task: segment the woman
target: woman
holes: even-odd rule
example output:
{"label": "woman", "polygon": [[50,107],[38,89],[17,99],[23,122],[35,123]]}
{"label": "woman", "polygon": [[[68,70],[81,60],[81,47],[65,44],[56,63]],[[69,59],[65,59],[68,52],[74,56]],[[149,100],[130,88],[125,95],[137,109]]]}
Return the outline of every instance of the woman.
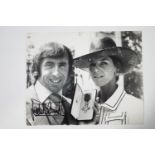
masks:
{"label": "woman", "polygon": [[100,89],[98,96],[98,100],[97,107],[99,116],[98,118],[96,113],[96,119],[94,119],[96,124],[139,124],[143,123],[143,105],[142,101],[138,99],[131,95],[127,94],[123,88],[117,84],[119,78],[119,74],[124,74],[128,72],[134,68],[138,63],[137,54],[133,51],[127,48],[117,47],[114,41],[108,37],[104,37],[106,38],[101,38],[91,43],[90,49],[90,53],[86,55],[74,59],[74,63],[76,67],[83,69],[89,69],[90,74],[94,82]]}

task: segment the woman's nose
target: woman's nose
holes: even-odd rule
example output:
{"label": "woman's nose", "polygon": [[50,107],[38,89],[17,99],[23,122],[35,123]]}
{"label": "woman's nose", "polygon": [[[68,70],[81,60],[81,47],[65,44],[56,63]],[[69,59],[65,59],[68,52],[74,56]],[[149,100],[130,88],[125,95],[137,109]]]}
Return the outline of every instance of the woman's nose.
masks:
{"label": "woman's nose", "polygon": [[97,73],[98,71],[98,67],[96,63],[92,63],[89,68],[89,70],[93,73]]}
{"label": "woman's nose", "polygon": [[98,73],[99,70],[98,69],[96,65],[93,70],[94,73]]}

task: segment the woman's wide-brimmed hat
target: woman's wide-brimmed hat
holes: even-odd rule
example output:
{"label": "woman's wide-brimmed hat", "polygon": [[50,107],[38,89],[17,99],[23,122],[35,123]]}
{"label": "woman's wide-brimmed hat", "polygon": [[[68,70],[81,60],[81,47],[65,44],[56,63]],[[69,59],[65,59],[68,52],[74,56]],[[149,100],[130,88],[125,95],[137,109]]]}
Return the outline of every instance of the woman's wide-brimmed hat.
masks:
{"label": "woman's wide-brimmed hat", "polygon": [[108,56],[112,58],[115,58],[120,61],[121,67],[119,72],[122,73],[126,73],[133,69],[138,63],[138,56],[135,51],[131,50],[130,48],[124,47],[117,47],[115,43],[112,39],[108,37],[103,37],[105,38],[100,38],[96,40],[97,41],[91,43],[89,54],[84,55],[76,58],[74,60],[74,66],[81,69],[86,70],[88,69],[93,59],[93,62],[99,58],[103,57]]}

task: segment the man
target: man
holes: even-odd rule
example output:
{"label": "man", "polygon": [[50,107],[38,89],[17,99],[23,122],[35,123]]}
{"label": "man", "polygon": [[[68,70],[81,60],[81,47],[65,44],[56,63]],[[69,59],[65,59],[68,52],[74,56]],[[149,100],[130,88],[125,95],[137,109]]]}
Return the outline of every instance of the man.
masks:
{"label": "man", "polygon": [[62,90],[67,81],[72,68],[72,64],[73,60],[70,50],[65,46],[54,42],[52,42],[45,44],[40,50],[39,54],[37,54],[34,58],[32,69],[32,72],[35,73],[36,79],[36,83],[31,86],[27,89],[26,110],[26,117],[27,125],[49,125],[72,124],[76,124],[76,122],[70,114],[71,100],[67,98],[62,95]]}
{"label": "man", "polygon": [[129,125],[136,124],[143,124],[143,101],[131,95],[127,94],[123,87],[118,84],[117,82],[120,74],[124,74],[132,70],[138,63],[137,54],[130,49],[121,47],[117,47],[114,41],[108,37],[103,38],[99,38],[91,43],[90,52],[89,54],[79,57],[74,60],[75,66],[82,69],[88,69],[92,79],[94,82],[100,89],[98,93],[98,103],[95,104],[97,108],[97,114],[94,120],[96,124],[131,124]]}

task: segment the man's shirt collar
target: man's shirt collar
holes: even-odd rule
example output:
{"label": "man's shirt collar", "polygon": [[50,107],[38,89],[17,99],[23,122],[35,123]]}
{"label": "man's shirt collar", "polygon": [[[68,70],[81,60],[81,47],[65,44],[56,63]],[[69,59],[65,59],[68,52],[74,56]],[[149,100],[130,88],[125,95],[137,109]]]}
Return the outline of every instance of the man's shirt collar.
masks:
{"label": "man's shirt collar", "polygon": [[126,93],[124,90],[124,88],[118,85],[118,87],[111,97],[104,103],[101,105],[104,107],[111,110],[116,110],[116,109],[124,97]]}
{"label": "man's shirt collar", "polygon": [[[37,96],[40,102],[42,103],[53,93],[45,87],[38,81],[37,81],[35,85],[35,91],[36,89]],[[61,91],[57,94],[62,95],[62,91]]]}

